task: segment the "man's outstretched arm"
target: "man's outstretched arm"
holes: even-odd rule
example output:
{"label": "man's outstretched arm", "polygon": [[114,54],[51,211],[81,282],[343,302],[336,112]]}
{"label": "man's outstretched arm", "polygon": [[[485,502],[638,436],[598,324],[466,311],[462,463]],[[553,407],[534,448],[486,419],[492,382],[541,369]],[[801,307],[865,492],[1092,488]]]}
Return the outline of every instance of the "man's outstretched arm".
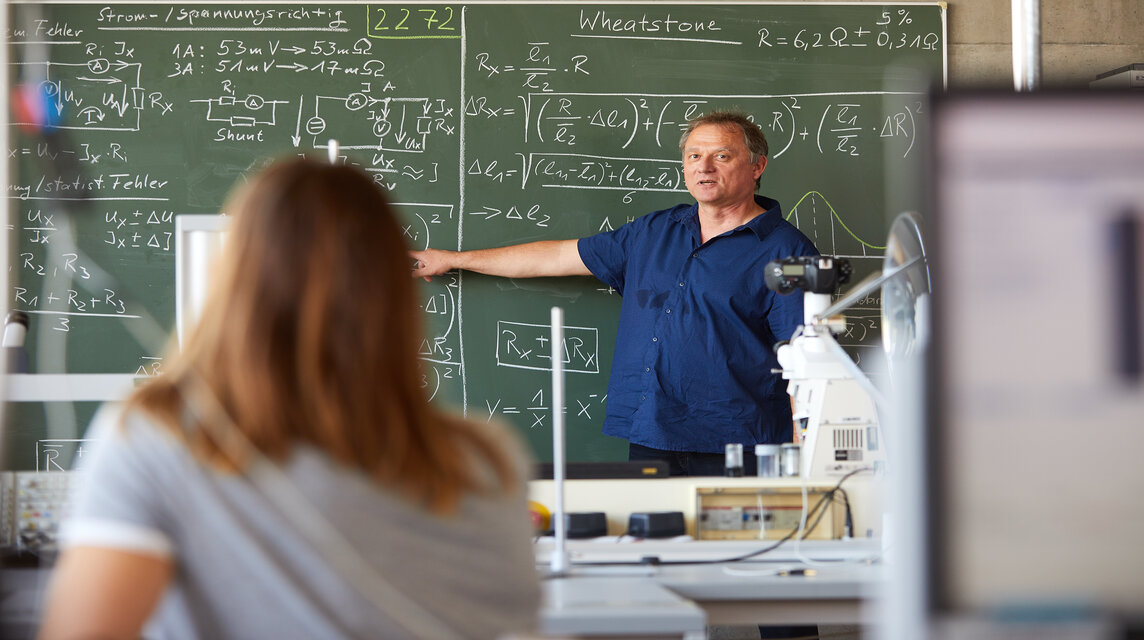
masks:
{"label": "man's outstretched arm", "polygon": [[540,241],[497,248],[456,252],[434,249],[409,252],[414,261],[412,275],[430,281],[433,276],[457,269],[467,270],[489,275],[514,278],[583,275],[592,275],[579,256],[576,239],[554,241]]}

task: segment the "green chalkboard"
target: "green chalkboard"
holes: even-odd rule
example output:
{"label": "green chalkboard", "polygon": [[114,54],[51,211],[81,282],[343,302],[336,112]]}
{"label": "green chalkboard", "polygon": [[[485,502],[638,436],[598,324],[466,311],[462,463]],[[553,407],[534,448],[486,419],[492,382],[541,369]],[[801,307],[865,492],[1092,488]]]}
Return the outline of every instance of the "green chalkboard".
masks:
{"label": "green chalkboard", "polygon": [[[174,216],[218,212],[231,185],[278,155],[325,152],[330,138],[340,143],[339,161],[360,165],[399,203],[413,247],[479,248],[540,239],[573,238],[617,227],[629,219],[688,199],[680,170],[679,129],[693,114],[733,106],[753,115],[770,138],[771,153],[762,188],[825,253],[849,256],[860,270],[878,267],[888,223],[898,211],[920,208],[915,189],[887,187],[921,163],[917,139],[926,115],[921,79],[941,83],[945,70],[945,6],[939,3],[556,4],[74,4],[10,5],[9,72],[14,85],[45,95],[60,125],[48,134],[16,110],[10,126],[9,239],[12,250],[9,304],[33,317],[28,339],[33,372],[159,373],[174,314]],[[627,443],[600,436],[619,297],[592,278],[509,280],[462,274],[438,279],[421,289],[428,337],[423,346],[425,383],[436,401],[463,409],[470,417],[504,419],[517,426],[543,461],[551,456],[547,327],[550,306],[564,306],[569,344],[567,407],[570,461],[623,459]],[[25,434],[7,453],[9,467],[31,467],[36,412],[23,409],[14,430]],[[877,299],[853,312],[855,345],[877,331]]]}

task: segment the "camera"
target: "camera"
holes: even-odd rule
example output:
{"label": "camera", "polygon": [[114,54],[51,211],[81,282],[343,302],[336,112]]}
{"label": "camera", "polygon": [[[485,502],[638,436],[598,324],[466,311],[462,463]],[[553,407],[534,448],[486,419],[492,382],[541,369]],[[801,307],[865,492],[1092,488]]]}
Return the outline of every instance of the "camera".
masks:
{"label": "camera", "polygon": [[848,282],[852,271],[851,263],[846,259],[828,256],[801,256],[782,259],[769,262],[765,268],[765,282],[768,288],[782,295],[790,294],[797,289],[810,293],[833,294],[840,285]]}

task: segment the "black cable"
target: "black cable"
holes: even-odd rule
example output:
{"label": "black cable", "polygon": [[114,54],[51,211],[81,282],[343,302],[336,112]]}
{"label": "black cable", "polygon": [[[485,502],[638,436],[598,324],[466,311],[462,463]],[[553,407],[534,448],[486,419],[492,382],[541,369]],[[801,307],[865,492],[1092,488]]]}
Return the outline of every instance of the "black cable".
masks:
{"label": "black cable", "polygon": [[844,538],[853,538],[853,520],[851,506],[848,496],[848,493],[843,489],[839,488],[838,491],[842,494],[845,512],[844,523]]}
{"label": "black cable", "polygon": [[833,489],[823,494],[818,505],[823,505],[821,509],[817,510],[817,514],[812,524],[808,522],[814,513],[813,511],[807,514],[808,525],[804,528],[800,540],[806,540],[809,535],[815,530],[828,510],[823,504],[828,497],[832,503],[834,500],[834,492],[838,489]]}
{"label": "black cable", "polygon": [[[848,495],[840,485],[836,485],[835,487],[825,493],[824,496],[829,496],[832,502],[837,498],[836,494],[842,494],[845,511],[845,515],[844,528],[846,537],[850,537],[850,533],[852,529],[852,522]],[[805,528],[801,539],[804,540],[816,529],[828,509],[824,508],[818,513],[814,522]],[[808,520],[814,516],[813,510],[807,517]]]}

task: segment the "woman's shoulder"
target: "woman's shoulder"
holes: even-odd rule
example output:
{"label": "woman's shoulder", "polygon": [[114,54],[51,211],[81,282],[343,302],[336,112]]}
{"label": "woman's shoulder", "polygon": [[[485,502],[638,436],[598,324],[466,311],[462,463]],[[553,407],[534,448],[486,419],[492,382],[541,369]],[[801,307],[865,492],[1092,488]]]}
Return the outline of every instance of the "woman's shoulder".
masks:
{"label": "woman's shoulder", "polygon": [[133,407],[121,402],[106,403],[99,408],[93,417],[87,432],[86,437],[96,442],[106,441],[115,441],[128,442],[137,437],[144,439],[156,438],[160,435],[161,428],[153,418],[137,407]]}
{"label": "woman's shoulder", "polygon": [[87,440],[85,458],[95,457],[117,461],[108,464],[125,472],[128,467],[140,472],[144,469],[173,471],[188,455],[185,446],[177,437],[174,431],[141,409],[118,403],[108,403],[101,407],[94,416],[83,438]]}

